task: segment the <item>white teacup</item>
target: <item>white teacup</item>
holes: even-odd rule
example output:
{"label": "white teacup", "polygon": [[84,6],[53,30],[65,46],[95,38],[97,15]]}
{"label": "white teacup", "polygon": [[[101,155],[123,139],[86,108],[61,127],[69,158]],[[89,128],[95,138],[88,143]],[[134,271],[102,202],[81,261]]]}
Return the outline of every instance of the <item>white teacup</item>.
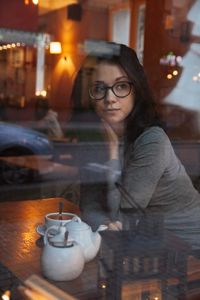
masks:
{"label": "white teacup", "polygon": [[49,213],[46,215],[45,216],[45,225],[46,229],[52,226],[58,226],[65,225],[73,219],[78,220],[76,219],[80,219],[79,218],[76,214],[64,212],[62,212],[62,214],[57,213],[59,212],[55,212],[53,213]]}

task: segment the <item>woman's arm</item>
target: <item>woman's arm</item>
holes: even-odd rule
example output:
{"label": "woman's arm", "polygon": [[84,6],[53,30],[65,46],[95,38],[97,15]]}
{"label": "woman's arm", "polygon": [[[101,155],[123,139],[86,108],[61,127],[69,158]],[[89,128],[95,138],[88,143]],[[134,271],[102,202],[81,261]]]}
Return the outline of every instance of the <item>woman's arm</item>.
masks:
{"label": "woman's arm", "polygon": [[[161,128],[157,127],[153,127],[148,129],[136,140],[134,145],[132,145],[128,151],[126,159],[122,176],[122,183],[125,189],[131,194],[134,199],[141,207],[146,208],[151,200],[153,195],[156,190],[160,180],[169,164],[172,151],[172,147],[170,142],[166,134]],[[123,198],[121,201],[121,207],[125,208],[129,208],[130,206]]]}
{"label": "woman's arm", "polygon": [[[110,231],[111,230],[120,230],[122,229],[122,225],[120,221],[119,211],[120,203],[120,196],[119,194],[116,198],[116,192],[118,192],[115,188],[115,183],[118,179],[120,176],[121,172],[120,159],[119,142],[119,138],[116,132],[106,121],[102,120],[102,125],[105,139],[108,144],[109,161],[107,163],[108,170],[107,171],[107,181],[108,185],[107,196],[107,205],[110,211],[110,217],[112,221],[109,226]],[[118,129],[120,128],[115,128]]]}
{"label": "woman's arm", "polygon": [[[170,141],[162,129],[157,127],[153,127],[148,129],[136,140],[134,144],[130,145],[126,153],[124,165],[121,180],[122,185],[140,206],[144,208],[147,207],[157,186],[160,179],[163,174],[170,159],[171,147]],[[110,180],[109,189],[109,199],[108,203],[111,210],[115,211],[115,216],[117,216],[117,205],[118,207],[118,212],[120,207],[125,208],[131,208],[135,207],[133,202],[132,207],[121,196],[115,185],[115,180]]]}
{"label": "woman's arm", "polygon": [[92,227],[93,230],[96,230],[99,226],[100,225],[107,225],[111,222],[109,212],[106,206],[106,188],[105,184],[97,183],[88,184],[83,182],[80,186],[80,200],[81,218]]}
{"label": "woman's arm", "polygon": [[121,128],[117,127],[116,126],[115,130],[104,120],[102,118],[102,128],[105,140],[108,144],[109,154],[109,159],[112,160],[118,160],[119,158],[119,138],[117,132]]}
{"label": "woman's arm", "polygon": [[[109,125],[103,121],[103,130],[105,138],[107,142],[109,153],[109,165],[107,165],[107,172],[104,171],[104,175],[96,174],[88,171],[87,176],[87,180],[89,180],[89,176],[93,182],[93,183],[89,185],[81,185],[81,208],[83,217],[93,228],[97,228],[99,225],[103,224],[107,225],[109,230],[120,230],[122,227],[118,217],[117,218],[113,217],[115,214],[115,209],[109,206],[109,184],[117,179],[119,175],[119,163],[118,159],[119,153],[119,144],[118,137]],[[94,182],[94,179],[98,181],[97,176],[100,175],[102,180],[104,176],[104,184],[100,183]],[[118,211],[118,204],[117,209]]]}

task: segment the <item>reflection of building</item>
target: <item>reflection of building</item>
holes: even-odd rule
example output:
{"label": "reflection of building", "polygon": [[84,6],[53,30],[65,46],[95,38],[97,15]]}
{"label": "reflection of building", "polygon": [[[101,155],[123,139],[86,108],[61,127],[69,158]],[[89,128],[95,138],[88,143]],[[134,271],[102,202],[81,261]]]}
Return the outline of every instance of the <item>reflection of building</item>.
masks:
{"label": "reflection of building", "polygon": [[17,30],[4,29],[0,29],[1,42],[0,49],[0,92],[1,98],[5,98],[7,102],[11,105],[23,107],[30,98],[34,95],[37,90],[42,91],[44,88],[44,67],[43,67],[45,52],[45,48],[50,44],[50,36],[47,34]]}
{"label": "reflection of building", "polygon": [[[43,64],[45,69],[44,88],[50,92],[48,96],[53,106],[58,109],[64,108],[71,108],[70,97],[73,80],[83,58],[82,46],[85,40],[110,40],[115,39],[119,32],[115,30],[120,27],[121,33],[120,38],[124,38],[122,34],[126,35],[126,43],[136,47],[142,56],[143,49],[144,29],[144,23],[139,16],[139,8],[144,7],[145,0],[139,0],[135,1],[134,5],[129,3],[129,1],[119,0],[105,0],[101,1],[97,0],[85,0],[81,2],[81,6],[74,1],[66,0],[58,3],[58,1],[51,1],[51,5],[46,1],[39,1],[39,6],[29,5],[25,5],[26,1],[17,6],[16,2],[3,0],[1,3],[1,13],[4,17],[0,23],[0,27],[6,27],[10,29],[26,30],[25,25],[17,16],[9,18],[9,13],[5,19],[6,11],[20,11],[20,16],[26,16],[26,23],[30,24],[26,27],[31,31],[37,32],[37,30],[48,33],[52,38],[61,42],[63,51],[62,55],[50,56],[47,50],[44,57],[40,47],[35,51],[33,59],[35,64],[35,59],[40,62],[40,66],[34,65],[35,69],[30,69],[24,60],[27,72],[22,71],[18,72],[25,80],[23,84],[25,92],[28,88],[28,93],[23,92],[23,96],[30,98],[30,95],[34,96],[34,89],[29,85],[35,81],[36,90],[41,90],[43,83],[43,78],[39,76],[41,73],[39,69]],[[31,77],[31,83],[28,82],[28,77],[26,73]],[[36,78],[30,74],[36,71]],[[128,22],[126,16],[130,17]],[[120,15],[120,19],[115,17]],[[29,61],[29,67],[32,62]],[[132,28],[133,22],[135,26]],[[144,20],[144,13],[142,17]]]}
{"label": "reflection of building", "polygon": [[[200,63],[200,43],[191,43],[189,49],[183,57],[181,65],[183,69],[182,73],[176,86],[169,94],[165,99],[166,102],[169,103],[181,105],[182,107],[195,110],[200,110],[200,85],[198,79],[196,81],[194,77],[199,75],[200,69],[199,67]],[[200,21],[198,17],[200,12],[200,1],[196,1],[190,10],[186,18],[193,23],[191,35],[200,36]]]}
{"label": "reflection of building", "polygon": [[200,42],[200,21],[198,17],[200,12],[200,1],[195,1],[188,13],[187,19],[192,22],[192,30],[190,38],[191,42],[190,46],[186,53],[183,57],[181,65],[182,65],[182,73],[176,85],[168,95],[164,99],[166,103],[174,104],[179,105],[186,109],[192,110],[198,112],[199,116],[197,124],[199,128],[198,131],[200,131],[200,67],[199,69],[200,61],[200,43],[192,42],[192,37],[195,36],[196,41],[198,36]]}

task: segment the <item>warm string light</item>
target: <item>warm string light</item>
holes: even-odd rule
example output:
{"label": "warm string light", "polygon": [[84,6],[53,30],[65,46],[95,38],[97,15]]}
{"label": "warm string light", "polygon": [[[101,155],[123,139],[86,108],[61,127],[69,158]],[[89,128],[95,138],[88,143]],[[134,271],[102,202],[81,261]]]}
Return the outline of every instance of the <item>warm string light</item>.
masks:
{"label": "warm string light", "polygon": [[17,47],[23,47],[26,45],[23,43],[14,43],[10,44],[2,45],[0,47],[0,51],[5,50],[11,49]]}
{"label": "warm string light", "polygon": [[27,5],[31,4],[31,1],[34,5],[38,5],[39,4],[39,0],[31,0],[33,1],[28,0],[24,0],[24,4]]}
{"label": "warm string light", "polygon": [[35,95],[37,96],[41,96],[45,98],[47,95],[47,91],[45,90],[41,90],[43,91],[36,91]]}

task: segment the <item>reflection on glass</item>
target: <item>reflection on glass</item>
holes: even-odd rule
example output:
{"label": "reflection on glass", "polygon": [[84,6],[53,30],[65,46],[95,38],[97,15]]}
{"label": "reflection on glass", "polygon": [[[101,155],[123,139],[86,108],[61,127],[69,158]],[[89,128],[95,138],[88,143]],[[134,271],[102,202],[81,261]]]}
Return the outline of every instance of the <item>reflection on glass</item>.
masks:
{"label": "reflection on glass", "polygon": [[191,34],[190,38],[191,42],[190,46],[187,52],[183,57],[181,63],[182,69],[182,73],[178,82],[174,89],[164,99],[166,103],[175,104],[179,105],[185,108],[193,110],[199,110],[200,80],[199,82],[200,62],[200,21],[199,17],[200,7],[200,1],[195,1],[188,13],[187,18],[188,21],[192,22],[192,27]]}

